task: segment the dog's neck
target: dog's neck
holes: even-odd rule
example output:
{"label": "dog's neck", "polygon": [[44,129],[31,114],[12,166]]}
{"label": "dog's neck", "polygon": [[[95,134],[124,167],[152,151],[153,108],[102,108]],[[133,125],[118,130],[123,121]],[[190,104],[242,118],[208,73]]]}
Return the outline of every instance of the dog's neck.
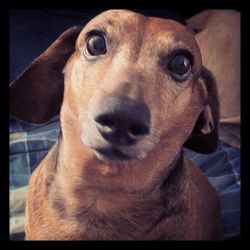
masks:
{"label": "dog's neck", "polygon": [[[125,169],[134,166],[107,166],[105,167],[118,168],[107,175],[101,175],[95,172],[98,167],[103,167],[102,162],[98,160],[87,150],[82,154],[86,153],[81,164],[75,161],[73,154],[68,163],[61,156],[65,156],[64,146],[59,139],[59,144],[56,149],[58,157],[55,176],[54,183],[51,187],[49,199],[54,209],[58,210],[58,214],[63,211],[62,217],[66,215],[70,217],[78,223],[80,228],[84,225],[89,229],[83,232],[84,237],[91,238],[91,234],[97,235],[98,239],[110,238],[124,239],[124,234],[129,239],[142,237],[163,218],[176,209],[177,213],[181,212],[179,206],[184,206],[183,195],[185,188],[186,171],[182,153],[177,156],[170,164],[166,162],[164,168],[160,171],[154,173],[154,177],[143,186],[137,185],[135,189],[130,186],[137,181],[130,181],[128,178],[133,178],[133,168],[126,172]],[[119,231],[109,230],[109,227],[120,227]],[[127,178],[122,184],[122,178]],[[100,227],[106,230],[98,231]],[[117,235],[108,235],[109,232]],[[127,180],[128,186],[124,186]]]}
{"label": "dog's neck", "polygon": [[[176,166],[176,165],[180,164],[182,157],[182,150],[174,152],[167,146],[165,146],[165,152],[158,149],[164,147],[163,143],[157,145],[154,151],[147,159],[130,161],[125,163],[109,162],[105,162],[98,159],[93,152],[93,151],[84,145],[75,141],[75,143],[66,141],[65,138],[60,138],[58,144],[58,167],[60,170],[58,174],[65,180],[72,180],[69,182],[74,183],[74,189],[79,183],[79,187],[89,187],[90,189],[97,188],[104,190],[121,190],[129,192],[150,192],[154,186],[161,186],[165,179]],[[73,147],[68,145],[75,145]]]}

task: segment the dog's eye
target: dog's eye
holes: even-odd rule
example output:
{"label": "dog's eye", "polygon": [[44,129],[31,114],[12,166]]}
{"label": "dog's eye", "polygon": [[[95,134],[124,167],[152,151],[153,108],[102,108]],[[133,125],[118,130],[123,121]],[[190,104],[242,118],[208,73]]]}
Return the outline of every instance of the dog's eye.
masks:
{"label": "dog's eye", "polygon": [[101,34],[91,34],[87,37],[86,42],[86,51],[88,55],[92,56],[96,56],[104,54],[107,52],[106,43],[104,36]]}
{"label": "dog's eye", "polygon": [[169,63],[168,68],[170,72],[172,77],[177,81],[182,81],[186,80],[191,70],[191,62],[190,57],[184,54],[178,54],[171,59]]}

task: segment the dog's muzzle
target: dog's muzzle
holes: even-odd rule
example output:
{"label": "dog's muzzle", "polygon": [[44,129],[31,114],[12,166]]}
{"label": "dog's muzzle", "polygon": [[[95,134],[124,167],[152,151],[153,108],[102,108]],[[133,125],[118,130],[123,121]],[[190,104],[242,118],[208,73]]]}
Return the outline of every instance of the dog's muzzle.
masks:
{"label": "dog's muzzle", "polygon": [[104,139],[111,143],[115,145],[121,146],[126,146],[135,144],[136,142],[149,133],[150,125],[150,114],[147,106],[143,103],[138,102],[134,100],[124,97],[110,97],[106,98],[98,104],[97,111],[95,118],[96,125],[98,130]]}
{"label": "dog's muzzle", "polygon": [[[92,131],[96,131],[95,135],[96,141],[94,148],[98,155],[110,160],[127,160],[132,159],[130,150],[138,144],[144,137],[150,133],[150,113],[148,107],[144,103],[125,97],[111,96],[113,97],[107,97],[95,104],[91,115],[94,123],[92,123]],[[96,142],[100,140],[100,143]]]}

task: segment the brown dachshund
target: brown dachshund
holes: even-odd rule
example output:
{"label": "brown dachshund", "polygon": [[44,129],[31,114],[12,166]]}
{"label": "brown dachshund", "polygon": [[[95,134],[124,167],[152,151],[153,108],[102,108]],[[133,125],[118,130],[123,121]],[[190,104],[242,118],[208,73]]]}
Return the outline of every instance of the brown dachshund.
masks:
{"label": "brown dachshund", "polygon": [[26,223],[25,228],[27,240],[213,240],[221,238],[219,202],[215,191],[200,170],[189,160],[184,157],[182,150],[183,145],[198,152],[211,153],[216,149],[219,112],[216,85],[211,75],[202,65],[200,51],[192,34],[182,25],[172,20],[148,17],[125,10],[111,10],[98,15],[83,28],[73,27],[65,32],[12,83],[10,93],[12,115],[24,121],[39,123],[45,122],[58,112],[61,106],[61,134],[57,142],[34,172],[30,180],[26,209]]}

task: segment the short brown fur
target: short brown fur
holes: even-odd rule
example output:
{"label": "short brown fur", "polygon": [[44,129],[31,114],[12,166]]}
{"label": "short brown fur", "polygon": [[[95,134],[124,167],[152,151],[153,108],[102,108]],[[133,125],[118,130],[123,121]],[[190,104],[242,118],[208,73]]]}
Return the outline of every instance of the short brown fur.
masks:
{"label": "short brown fur", "polygon": [[[216,86],[212,77],[202,66],[200,52],[192,34],[183,26],[174,21],[147,17],[128,11],[116,10],[104,12],[91,21],[82,29],[75,28],[67,31],[67,36],[77,37],[76,44],[72,43],[70,53],[66,55],[68,62],[64,68],[64,96],[61,108],[61,119],[62,135],[32,175],[30,179],[26,210],[26,222],[25,227],[27,240],[212,240],[221,239],[220,218],[220,208],[216,192],[199,169],[189,160],[183,156],[182,147],[184,143],[197,151],[209,153],[216,149],[218,118],[218,104]],[[140,144],[127,150],[132,154],[143,153],[138,159],[122,162],[100,160],[89,146],[82,142],[82,132],[89,129],[89,137],[96,143],[105,143],[92,130],[90,118],[96,104],[107,96],[117,96],[119,95],[142,101],[148,105],[151,115],[151,134]],[[188,49],[194,58],[192,73],[188,80],[180,84],[173,81],[161,66],[160,58],[174,49]],[[109,54],[95,61],[88,61],[83,55],[85,35],[89,30],[100,27],[108,34]],[[24,118],[20,105],[24,98],[18,99],[18,95],[27,95],[21,87],[20,77],[12,85],[13,97],[16,103],[10,106],[12,114],[20,119],[33,122],[45,122],[53,115],[44,112],[39,116],[39,110],[32,114],[26,113]],[[39,80],[40,75],[47,74],[43,68],[41,73],[38,66],[23,73],[34,77],[32,92],[35,84],[43,85]],[[49,48],[45,59],[42,54],[33,65],[39,65],[39,60],[49,60],[51,52],[56,60],[65,60],[65,55],[55,54],[59,52]],[[55,90],[63,88],[63,84],[60,79],[50,83]],[[50,93],[54,90],[48,90],[47,98],[51,98]],[[44,110],[51,108],[44,103]],[[59,41],[56,46],[62,46]],[[195,127],[201,131],[196,131]]]}

